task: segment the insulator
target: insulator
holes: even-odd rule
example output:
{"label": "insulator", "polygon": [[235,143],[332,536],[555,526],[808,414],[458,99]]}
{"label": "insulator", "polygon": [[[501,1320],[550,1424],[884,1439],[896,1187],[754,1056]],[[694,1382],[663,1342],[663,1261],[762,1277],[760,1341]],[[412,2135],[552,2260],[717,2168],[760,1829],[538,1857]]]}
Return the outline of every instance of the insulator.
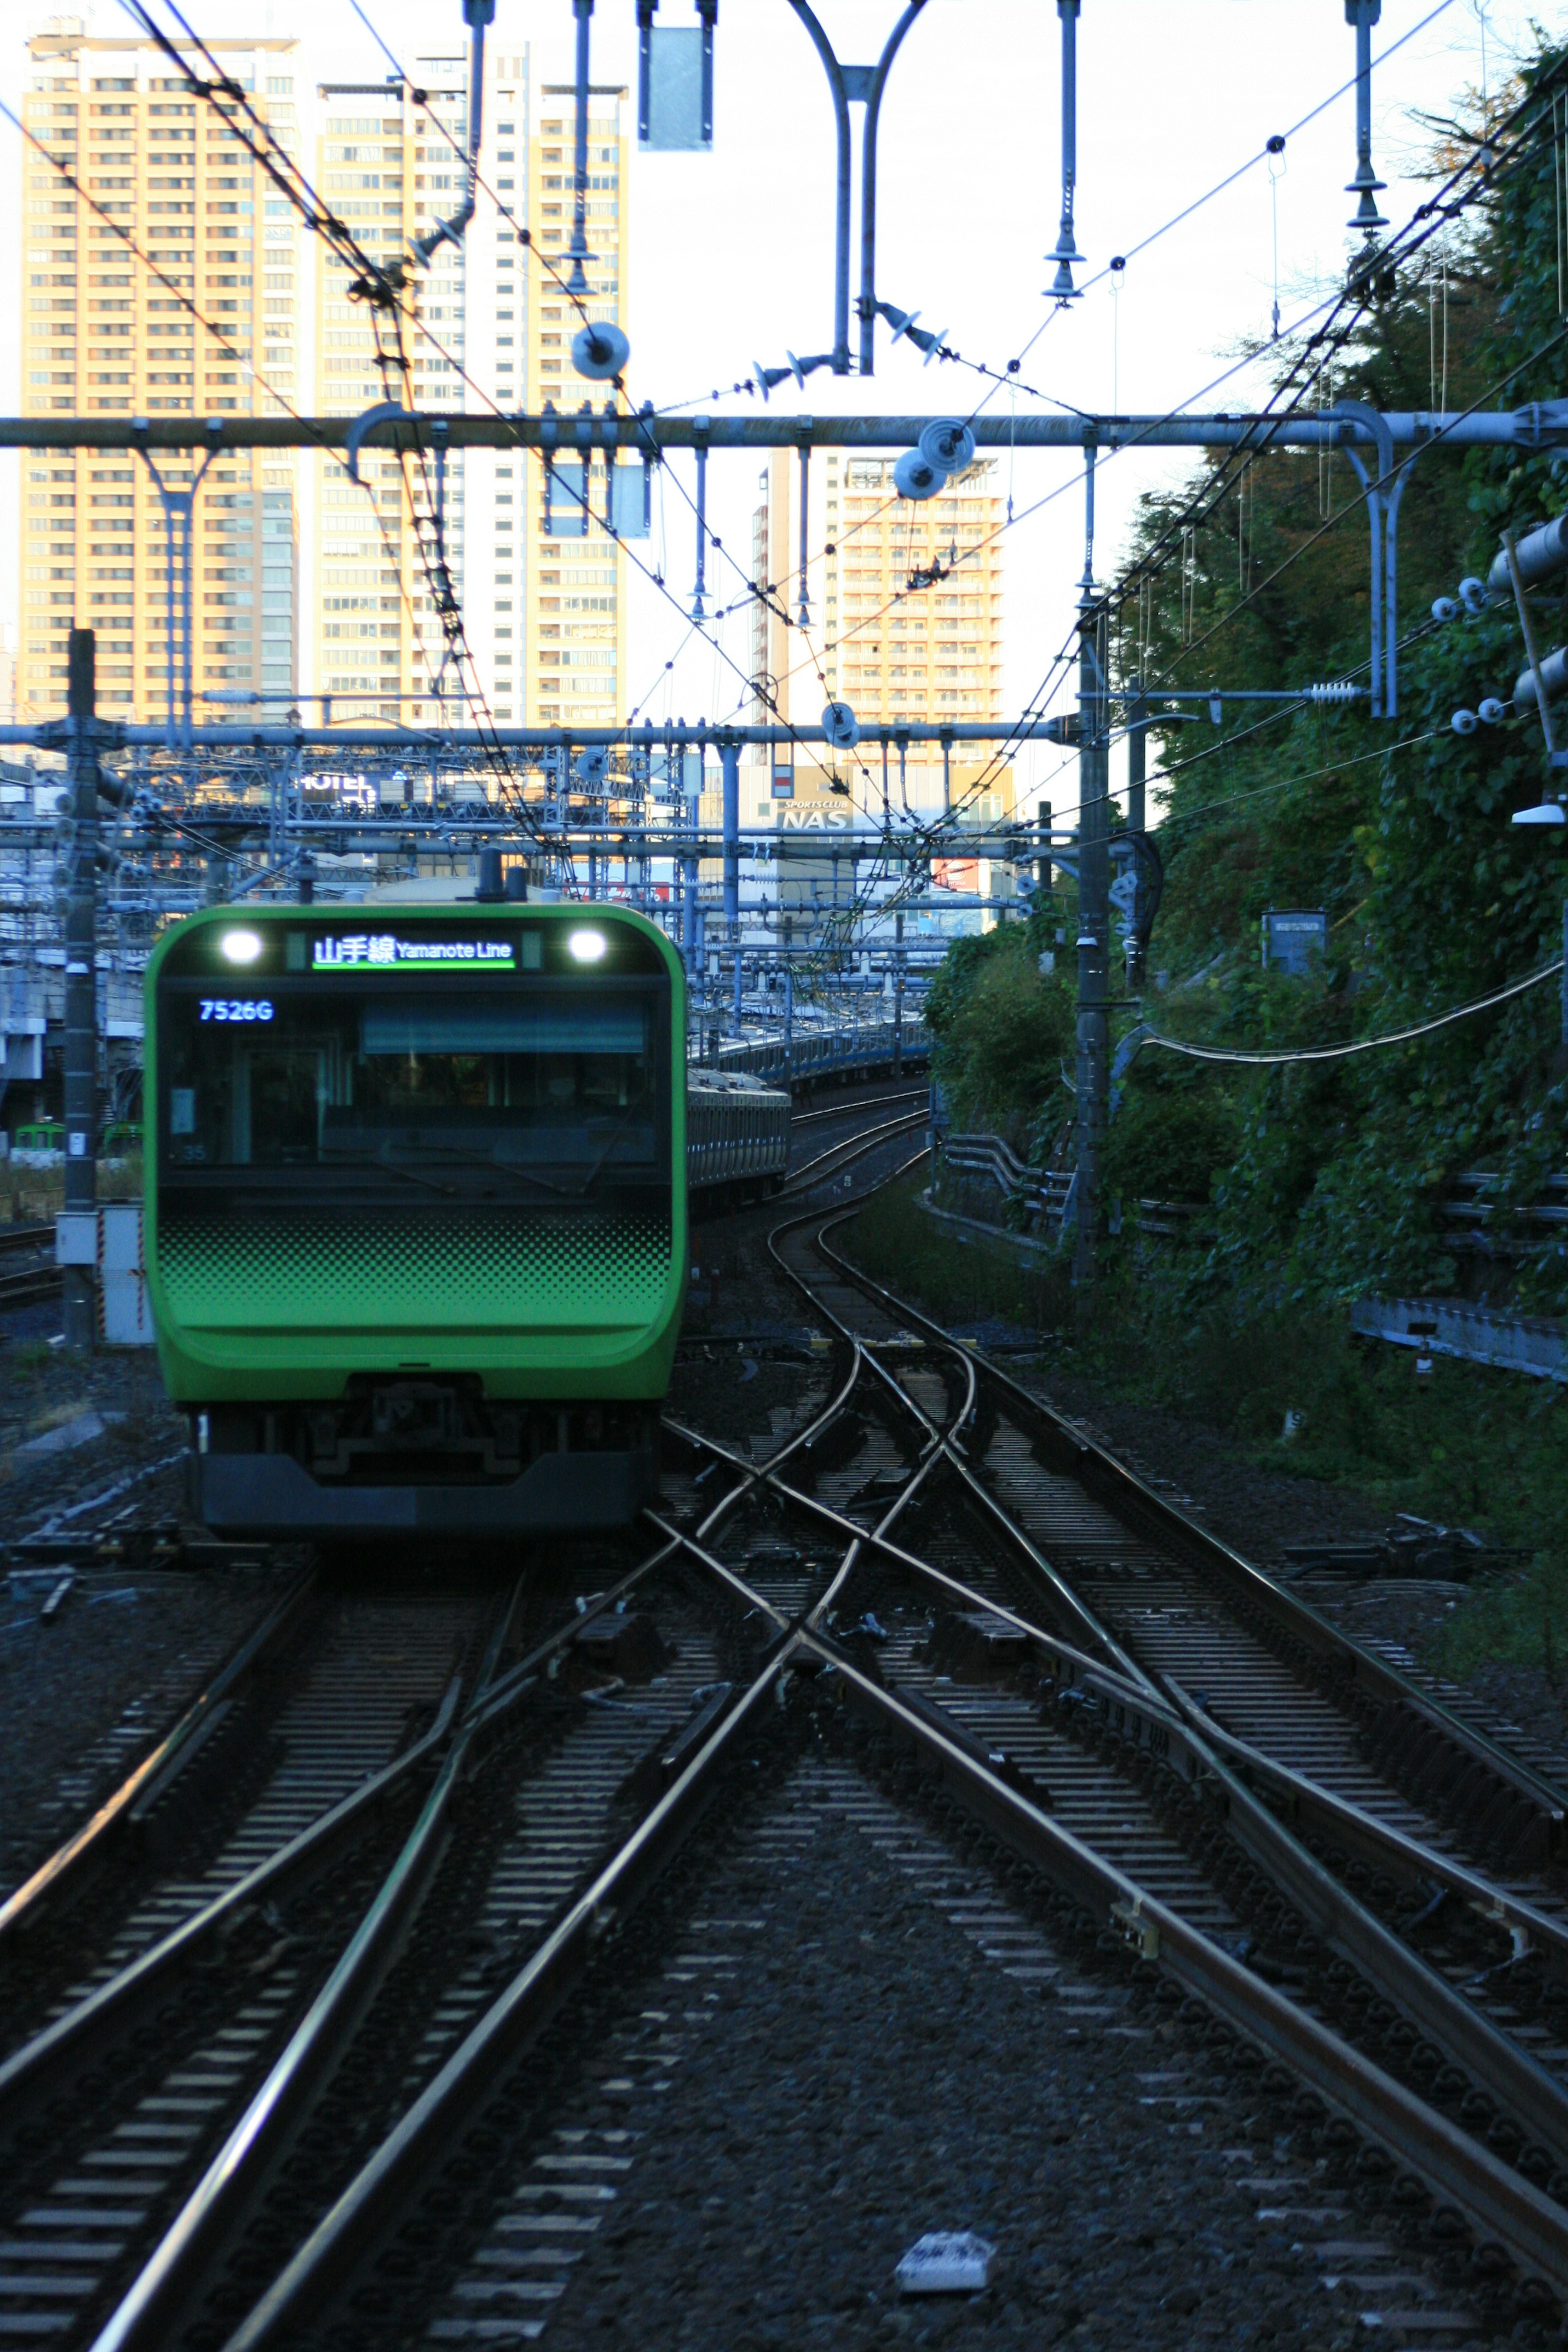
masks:
{"label": "insulator", "polygon": [[1330,681],[1312,685],[1305,689],[1305,698],[1315,707],[1345,705],[1358,698],[1363,690],[1349,681]]}
{"label": "insulator", "polygon": [[821,721],[826,740],[836,748],[846,750],[854,748],[861,738],[858,720],[851,706],[842,701],[831,701],[824,708]]}
{"label": "insulator", "polygon": [[944,486],[948,477],[942,468],[932,464],[917,448],[905,451],[897,461],[894,471],[895,487],[900,496],[911,500],[922,500],[931,498]]}
{"label": "insulator", "polygon": [[1476,731],[1479,723],[1476,712],[1461,708],[1453,713],[1451,723],[1453,731],[1461,736],[1468,736]]}
{"label": "insulator", "polygon": [[[1552,521],[1531,529],[1515,542],[1514,556],[1521,586],[1527,589],[1568,566],[1568,513]],[[1486,584],[1494,596],[1508,595],[1512,583],[1506,548],[1494,558]]]}
{"label": "insulator", "polygon": [[973,431],[959,418],[934,419],[922,429],[918,446],[921,456],[931,465],[950,474],[963,471],[973,459],[975,446]]}
{"label": "insulator", "polygon": [[1483,699],[1479,706],[1478,717],[1484,725],[1492,726],[1500,724],[1506,715],[1507,706],[1495,697]]}
{"label": "insulator", "polygon": [[1451,597],[1441,596],[1435,600],[1431,608],[1433,619],[1441,624],[1448,624],[1458,618],[1460,607],[1457,600]]}
{"label": "insulator", "polygon": [[1460,582],[1458,591],[1459,599],[1467,613],[1477,617],[1487,609],[1489,600],[1487,584],[1478,577],[1470,574]]}
{"label": "insulator", "polygon": [[[1568,649],[1559,647],[1548,654],[1540,665],[1542,679],[1548,698],[1552,699],[1568,689]],[[1515,680],[1513,698],[1516,705],[1533,709],[1537,704],[1535,676],[1531,668],[1525,667]]]}
{"label": "insulator", "polygon": [[571,349],[574,368],[580,376],[595,381],[609,381],[622,373],[629,356],[629,341],[623,330],[610,321],[595,321],[580,329],[573,339]]}
{"label": "insulator", "polygon": [[794,371],[789,365],[780,368],[766,368],[760,363],[753,362],[753,378],[765,401],[773,388],[791,375]]}

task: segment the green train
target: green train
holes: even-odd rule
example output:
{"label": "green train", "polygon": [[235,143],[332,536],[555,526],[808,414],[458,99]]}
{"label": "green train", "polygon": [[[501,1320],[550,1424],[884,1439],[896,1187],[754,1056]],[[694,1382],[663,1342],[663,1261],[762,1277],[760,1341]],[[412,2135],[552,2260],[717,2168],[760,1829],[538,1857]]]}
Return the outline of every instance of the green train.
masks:
{"label": "green train", "polygon": [[[657,1491],[657,1422],[684,1309],[688,1245],[686,1005],[680,958],[657,925],[619,906],[475,904],[432,907],[210,908],[182,921],[161,939],[147,969],[147,1274],[163,1376],[193,1431],[192,1508],[205,1524],[231,1535],[327,1540],[599,1528],[626,1524]],[[781,1181],[788,1144],[788,1096],[700,1086],[707,1180],[758,1192]]]}

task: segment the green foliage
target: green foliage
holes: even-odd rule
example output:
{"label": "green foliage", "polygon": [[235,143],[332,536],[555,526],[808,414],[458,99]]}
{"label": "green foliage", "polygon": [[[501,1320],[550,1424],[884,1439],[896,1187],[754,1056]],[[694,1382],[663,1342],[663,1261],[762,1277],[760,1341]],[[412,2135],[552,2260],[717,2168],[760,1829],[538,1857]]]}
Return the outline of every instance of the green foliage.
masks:
{"label": "green foliage", "polygon": [[1008,924],[981,937],[953,942],[933,989],[926,1018],[938,1034],[933,1060],[936,1075],[948,1092],[955,1120],[963,1125],[992,1128],[1027,1139],[1058,1123],[1069,1101],[1062,1078],[1062,1060],[1074,1051],[1075,1004],[1066,981],[1060,974],[1041,975],[1030,926]]}
{"label": "green foliage", "polygon": [[996,1318],[1046,1332],[1058,1328],[1070,1315],[1070,1284],[1067,1267],[1052,1260],[963,1236],[922,1208],[916,1197],[924,1178],[880,1191],[847,1230],[845,1249],[863,1270],[900,1295],[924,1305],[936,1318],[951,1321]]}
{"label": "green foliage", "polygon": [[1449,1619],[1433,1647],[1432,1662],[1442,1671],[1464,1680],[1487,1664],[1498,1660],[1542,1669],[1560,1710],[1565,1698],[1564,1678],[1568,1672],[1568,1558],[1558,1552],[1542,1553],[1526,1567],[1485,1579]]}
{"label": "green foliage", "polygon": [[1234,1107],[1226,1093],[1200,1077],[1188,1078],[1184,1073],[1173,1084],[1148,1083],[1130,1092],[1109,1133],[1103,1167],[1108,1194],[1129,1201],[1208,1202],[1215,1174],[1228,1164],[1236,1145],[1237,1123]]}
{"label": "green foliage", "polygon": [[[1273,1050],[1375,1035],[1475,1000],[1559,955],[1568,874],[1562,835],[1510,827],[1511,812],[1540,798],[1545,778],[1538,724],[1530,715],[1458,738],[1450,715],[1510,691],[1526,655],[1511,604],[1442,627],[1425,619],[1431,598],[1489,566],[1504,526],[1521,529],[1568,504],[1568,457],[1504,446],[1467,454],[1423,453],[1407,474],[1400,525],[1399,720],[1392,727],[1358,707],[1280,719],[1171,730],[1168,798],[1159,834],[1168,881],[1150,961],[1170,982],[1148,1010],[1161,1030],[1216,1045]],[[1539,1312],[1568,1310],[1568,1253],[1510,1220],[1568,1161],[1554,986],[1409,1045],[1337,1065],[1209,1073],[1212,1138],[1151,1053],[1135,1066],[1108,1150],[1121,1188],[1131,1192],[1164,1161],[1196,1182],[1209,1156],[1214,1218],[1204,1244],[1160,1262],[1184,1312],[1239,1297],[1258,1316],[1288,1304],[1326,1307],[1367,1292],[1454,1292],[1483,1278]],[[1153,588],[1123,613],[1115,647],[1121,676],[1159,685],[1281,687],[1367,671],[1367,525],[1347,459],[1277,452],[1238,468],[1219,457],[1183,488],[1143,500],[1132,552],[1154,567]],[[1568,79],[1568,49],[1542,47],[1510,96],[1543,99],[1520,145],[1441,246],[1447,289],[1447,406],[1512,407],[1555,393],[1562,375],[1550,86]],[[1328,357],[1319,393],[1400,408],[1437,405],[1434,328],[1441,299],[1424,258],[1390,299],[1364,311]],[[1267,908],[1321,907],[1331,924],[1329,968],[1313,982],[1283,982],[1258,971],[1257,922]],[[1503,1257],[1490,1265],[1461,1252],[1442,1206],[1460,1171],[1488,1171]],[[1568,595],[1535,599],[1543,644],[1568,638]],[[1432,167],[1436,177],[1474,149],[1463,123]],[[1183,541],[1181,519],[1202,488],[1214,511]]]}

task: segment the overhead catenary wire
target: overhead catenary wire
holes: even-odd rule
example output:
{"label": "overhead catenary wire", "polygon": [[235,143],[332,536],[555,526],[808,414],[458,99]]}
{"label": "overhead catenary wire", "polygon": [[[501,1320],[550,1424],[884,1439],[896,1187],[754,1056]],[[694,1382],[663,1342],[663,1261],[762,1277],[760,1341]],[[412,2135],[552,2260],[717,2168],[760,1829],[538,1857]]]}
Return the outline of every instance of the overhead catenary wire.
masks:
{"label": "overhead catenary wire", "polygon": [[[821,664],[820,659],[817,656],[815,647],[812,643],[811,637],[808,635],[802,640],[807,649],[808,656],[816,670],[819,679],[821,678]],[[731,662],[730,667],[736,669],[738,675],[738,666]],[[687,640],[683,640],[683,642],[689,642],[689,633]],[[716,656],[717,656],[719,649],[715,647]],[[804,668],[806,666],[803,663],[800,667]],[[1432,13],[1436,14],[1441,12],[1436,11]],[[370,22],[366,17],[366,23]],[[869,780],[868,777],[868,782]]]}
{"label": "overhead catenary wire", "polygon": [[[625,553],[639,572],[677,611],[681,612],[683,619],[689,618],[676,597],[660,573],[642,562],[630,549],[625,538],[605,518],[594,515],[588,496],[586,469],[584,469],[584,489],[580,494],[567,488],[568,495],[575,498],[584,509],[585,529],[591,527],[595,520],[605,530],[606,533]],[[461,379],[478,398],[481,399],[499,420],[505,423],[510,421],[492,394],[486,391],[471,375],[461,361],[448,355],[450,363]],[[716,662],[721,662],[730,668],[742,680],[743,688],[749,689],[751,682],[746,677],[740,664],[736,663],[716,638],[711,637],[707,630],[697,623],[688,629],[686,642],[689,641],[690,635],[694,633],[703,637],[711,646]],[[356,0],[356,11],[402,79],[406,82],[407,78],[395,55],[383,39],[362,7],[358,7]],[[530,235],[525,227],[518,232],[521,241],[542,258],[545,258],[537,247],[532,246]],[[775,699],[767,706],[773,709],[775,719],[787,727],[791,724],[778,709]],[[617,378],[615,388],[620,397],[626,397],[624,385]],[[805,746],[795,736],[795,747],[804,752]],[[685,496],[684,485],[677,481],[677,488]],[[174,7],[174,0],[165,0],[165,5]],[[487,186],[487,193],[491,193],[485,183],[480,178],[477,184]],[[437,121],[437,129],[446,130]],[[435,116],[430,116],[429,120],[436,121]],[[792,726],[791,733],[794,738],[794,730]],[[130,0],[126,0],[126,5],[130,5]],[[583,306],[579,300],[579,310]],[[552,277],[557,274],[552,270]],[[405,359],[403,365],[406,368]]]}
{"label": "overhead catenary wire", "polygon": [[[388,371],[395,369],[403,380],[399,392],[405,393],[412,375],[403,341],[400,307],[392,297],[392,281],[381,260],[368,254],[344,225],[327,213],[302,171],[279,144],[269,124],[258,116],[244,90],[223,75],[215,56],[173,0],[163,0],[214,73],[212,84],[204,81],[152,17],[142,0],[122,0],[122,4],[176,67],[186,84],[223,112],[217,93],[240,110],[263,143],[259,148],[241,132],[242,142],[343,266],[358,270],[364,288],[380,287],[389,299],[371,303],[376,360],[389,398]],[[449,647],[456,646],[459,690],[481,734],[489,732],[489,757],[512,788],[511,811],[542,848],[550,848],[496,727],[447,572],[444,583],[437,580],[431,558],[416,520],[416,541],[434,609],[439,612]],[[384,350],[380,328],[383,309],[393,318],[397,343],[394,352]],[[402,581],[401,553],[394,559],[415,644],[419,639],[412,604]],[[406,454],[400,464],[412,516],[416,505],[407,483]],[[426,508],[431,509],[426,452],[417,452],[425,478]],[[375,509],[384,545],[387,538],[384,519]],[[471,686],[463,676],[465,664],[472,677]]]}
{"label": "overhead catenary wire", "polygon": [[[1223,178],[1119,256],[1123,266],[1152,247],[1261,163],[1271,151],[1267,143]],[[1356,88],[1359,74],[1342,83],[1281,134],[1287,142],[1300,133],[1330,107]],[[1381,52],[1373,64],[1375,70],[1454,5],[1454,0],[1438,0],[1436,7]],[[1055,301],[1008,366],[1008,373],[1016,370],[1065,306]],[[1110,276],[1109,264],[1085,281],[1079,293],[1086,294]],[[981,412],[979,407],[971,414],[970,422]]]}

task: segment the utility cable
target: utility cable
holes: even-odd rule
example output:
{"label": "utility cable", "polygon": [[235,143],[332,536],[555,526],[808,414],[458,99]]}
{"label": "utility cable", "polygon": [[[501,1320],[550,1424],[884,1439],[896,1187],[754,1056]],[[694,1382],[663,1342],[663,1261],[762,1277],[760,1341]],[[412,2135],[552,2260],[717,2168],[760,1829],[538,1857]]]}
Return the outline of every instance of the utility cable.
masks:
{"label": "utility cable", "polygon": [[1560,957],[1527,977],[1432,1019],[1399,1030],[1338,1045],[1298,1049],[1270,1053],[1205,1047],[1149,1031],[1140,1038],[1129,1062],[1145,1048],[1162,1048],[1199,1062],[1255,1066],[1276,1066],[1331,1062],[1413,1042],[1518,997],[1563,971],[1563,959]]}

